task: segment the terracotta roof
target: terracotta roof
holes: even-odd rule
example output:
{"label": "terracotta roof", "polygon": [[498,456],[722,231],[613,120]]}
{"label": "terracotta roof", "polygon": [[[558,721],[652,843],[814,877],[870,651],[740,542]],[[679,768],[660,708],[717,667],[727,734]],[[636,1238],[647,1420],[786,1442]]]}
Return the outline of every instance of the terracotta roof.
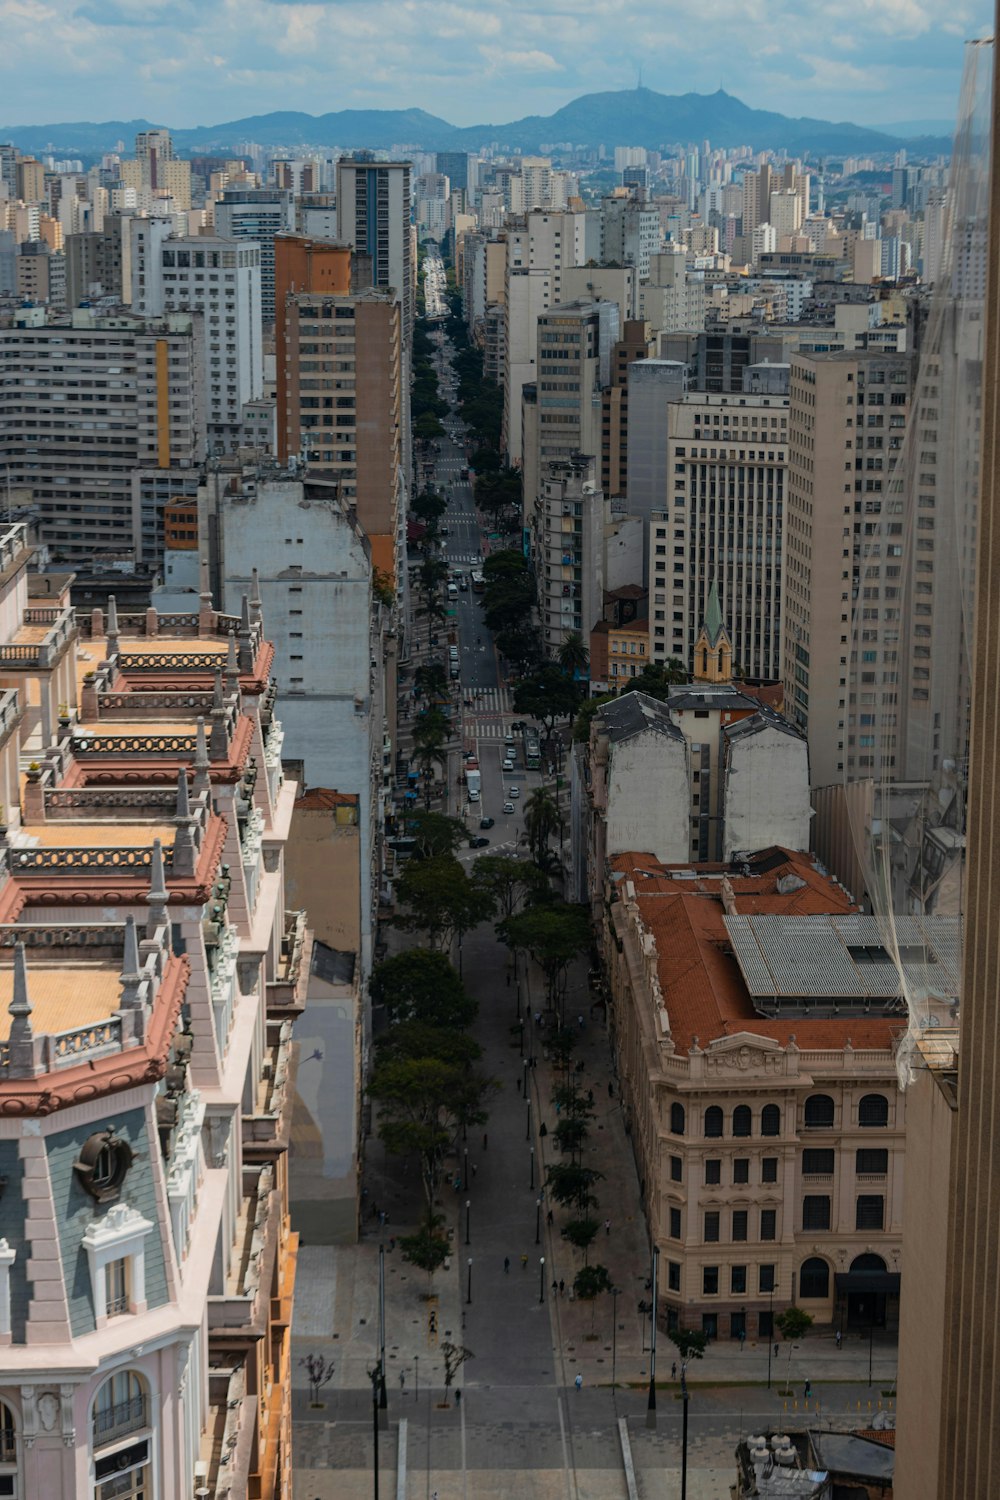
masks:
{"label": "terracotta roof", "polygon": [[[900,1018],[867,1016],[762,1018],[755,1010],[732,951],[724,923],[723,878],[729,883],[739,915],[764,912],[792,915],[844,914],[856,909],[845,890],[817,868],[810,854],[775,848],[753,856],[749,875],[740,873],[744,864],[664,865],[651,856],[632,852],[614,857],[610,867],[623,878],[616,883],[624,901],[623,881],[632,880],[641,918],[656,942],[659,978],[677,1051],[686,1053],[696,1038],[701,1047],[724,1037],[747,1031],[787,1046],[793,1035],[800,1050],[842,1048],[849,1039],[855,1048],[889,1049]],[[779,878],[796,875],[804,884],[785,894],[776,888]]]}
{"label": "terracotta roof", "polygon": [[344,794],[332,789],[319,787],[306,789],[296,800],[294,806],[296,810],[330,810],[339,806],[357,806],[359,800],[357,794]]}
{"label": "terracotta roof", "polygon": [[856,1430],[853,1435],[858,1438],[864,1439],[894,1449],[896,1433],[894,1428],[868,1429]]}

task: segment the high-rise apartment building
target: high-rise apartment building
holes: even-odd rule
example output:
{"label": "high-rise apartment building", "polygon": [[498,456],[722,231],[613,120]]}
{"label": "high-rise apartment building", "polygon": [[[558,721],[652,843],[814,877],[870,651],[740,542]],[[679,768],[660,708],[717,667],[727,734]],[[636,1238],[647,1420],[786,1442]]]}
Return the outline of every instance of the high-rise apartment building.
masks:
{"label": "high-rise apartment building", "polygon": [[601,259],[604,264],[630,265],[635,268],[637,282],[649,279],[652,258],[659,250],[662,238],[658,208],[639,203],[634,197],[613,196],[603,198],[601,204]]}
{"label": "high-rise apartment building", "polygon": [[264,326],[271,329],[275,321],[275,236],[295,230],[295,213],[293,193],[282,188],[254,189],[233,187],[225,189],[214,210],[215,230],[224,238],[249,240],[259,246],[261,270],[261,314]]}
{"label": "high-rise apartment building", "polygon": [[123,291],[123,220],[117,216],[106,216],[102,231],[67,235],[65,242],[66,274],[66,307],[72,310],[83,302],[111,298],[121,303]]}
{"label": "high-rise apartment building", "polygon": [[204,458],[206,436],[204,349],[198,317],[186,313],[150,318],[80,309],[64,317],[47,317],[42,308],[22,309],[0,325],[0,464],[14,485],[31,490],[42,537],[58,559],[86,559],[105,552],[142,552],[142,519],[133,507],[132,472],[140,466],[164,471],[195,468]]}
{"label": "high-rise apartment building", "polygon": [[596,481],[597,465],[592,457],[578,456],[546,462],[540,469],[539,493],[535,505],[533,547],[537,582],[539,618],[546,650],[554,654],[571,632],[587,635],[602,613],[604,584],[603,562],[604,498]]}
{"label": "high-rise apartment building", "polygon": [[[875,773],[876,767],[900,775],[900,680],[912,648],[919,646],[916,620],[904,619],[903,604],[906,588],[903,542],[907,498],[900,485],[890,482],[890,468],[906,429],[914,370],[912,355],[846,354],[792,355],[788,425],[788,490],[785,511],[784,590],[784,655],[785,711],[808,735],[814,786]],[[852,616],[857,613],[861,661],[854,679],[849,672]]]}
{"label": "high-rise apartment building", "polygon": [[722,396],[691,392],[668,406],[668,488],[663,509],[652,512],[650,532],[650,656],[656,662],[678,657],[690,670],[694,668],[694,646],[714,588],[717,592],[736,665],[744,676],[774,680],[782,676],[781,580],[786,476],[788,471],[788,398],[780,396]]}
{"label": "high-rise apartment building", "polygon": [[282,361],[284,365],[279,441],[284,454],[300,457],[317,475],[337,479],[340,497],[356,510],[358,520],[370,540],[374,565],[395,581],[405,572],[405,483],[403,465],[403,374],[401,307],[393,293],[369,289],[340,296],[303,292],[286,296]]}
{"label": "high-rise apartment building", "polygon": [[135,144],[136,158],[121,162],[121,181],[124,186],[147,192],[154,198],[171,198],[179,211],[188,211],[191,207],[191,177],[190,162],[176,158],[170,132],[164,129],[152,129],[137,134]]}
{"label": "high-rise apartment building", "polygon": [[368,153],[357,153],[352,157],[341,158],[337,164],[336,185],[339,240],[350,245],[355,253],[358,277],[366,276],[366,283],[379,290],[392,290],[401,304],[403,342],[409,348],[414,318],[415,268],[411,225],[411,168],[409,162],[374,161]]}
{"label": "high-rise apartment building", "polygon": [[263,394],[263,374],[260,247],[254,243],[215,236],[169,236],[163,232],[168,220],[132,220],[131,264],[133,308],[151,313],[188,311],[200,313],[205,345],[206,407],[208,437],[211,451],[224,452],[238,447],[242,435],[243,406]]}
{"label": "high-rise apartment building", "polygon": [[636,360],[650,358],[655,351],[649,326],[646,322],[626,319],[623,326],[623,337],[613,346],[609,383],[602,391],[601,487],[606,496],[614,497],[626,494],[628,441],[628,366]]}
{"label": "high-rise apartment building", "polygon": [[582,299],[543,311],[537,321],[536,383],[538,412],[537,435],[539,473],[549,462],[582,454],[597,460],[600,472],[602,418],[601,391],[610,382],[612,352],[620,333],[619,307],[615,302]]}

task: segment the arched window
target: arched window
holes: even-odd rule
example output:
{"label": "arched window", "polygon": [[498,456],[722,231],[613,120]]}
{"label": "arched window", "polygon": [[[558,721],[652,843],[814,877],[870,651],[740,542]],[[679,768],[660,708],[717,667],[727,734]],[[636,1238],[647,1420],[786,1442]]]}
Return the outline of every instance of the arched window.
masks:
{"label": "arched window", "polygon": [[[9,1466],[16,1466],[18,1457],[17,1450],[17,1433],[13,1411],[4,1403],[0,1401],[0,1481],[7,1476]],[[0,1494],[14,1492],[0,1488]]]}
{"label": "arched window", "polygon": [[885,1261],[879,1255],[872,1253],[865,1253],[855,1258],[850,1265],[850,1272],[872,1272],[885,1273],[887,1269]]}
{"label": "arched window", "polygon": [[812,1257],[804,1261],[800,1269],[799,1282],[800,1296],[804,1299],[813,1299],[826,1298],[829,1294],[829,1264],[820,1257]]}
{"label": "arched window", "polygon": [[94,1449],[109,1445],[150,1425],[150,1416],[148,1388],[143,1378],[135,1371],[123,1370],[109,1377],[101,1387],[94,1402],[92,1424]]}
{"label": "arched window", "polygon": [[780,1135],[781,1123],[781,1115],[779,1107],[773,1103],[764,1106],[761,1116],[761,1134],[766,1137],[775,1137]]}
{"label": "arched window", "polygon": [[835,1110],[834,1101],[830,1096],[823,1094],[816,1094],[809,1097],[805,1102],[804,1121],[806,1127],[817,1128],[830,1128],[834,1125]]}
{"label": "arched window", "polygon": [[683,1105],[677,1102],[671,1104],[670,1121],[670,1128],[672,1133],[676,1135],[684,1135],[685,1131],[685,1111]]}
{"label": "arched window", "polygon": [[749,1106],[743,1105],[735,1109],[733,1115],[733,1136],[743,1138],[750,1137],[752,1133],[752,1114]]}
{"label": "arched window", "polygon": [[884,1096],[877,1094],[870,1094],[861,1098],[859,1106],[859,1125],[863,1127],[886,1127],[888,1123],[888,1101]]}
{"label": "arched window", "polygon": [[705,1112],[704,1133],[707,1138],[721,1138],[723,1134],[723,1110],[717,1106],[711,1106]]}

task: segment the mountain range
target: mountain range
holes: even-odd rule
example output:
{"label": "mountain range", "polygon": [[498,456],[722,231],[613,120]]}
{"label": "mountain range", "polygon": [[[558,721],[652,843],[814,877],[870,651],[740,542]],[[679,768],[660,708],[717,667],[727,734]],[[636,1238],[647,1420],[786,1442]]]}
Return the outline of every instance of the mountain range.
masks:
{"label": "mountain range", "polygon": [[[589,147],[629,144],[653,149],[707,139],[716,147],[751,146],[756,149],[784,149],[795,155],[882,154],[905,145],[912,154],[940,154],[951,149],[947,135],[896,135],[852,123],[788,117],[775,112],[753,109],[728,93],[668,95],[646,88],[582,95],[548,116],[531,116],[508,123],[459,127],[420,109],[336,111],[318,116],[292,111],[275,112],[209,126],[172,130],[176,147],[184,153],[215,153],[234,150],[238,142],[252,140],[265,147],[337,146],[388,149],[396,145],[425,150],[476,150],[488,144],[530,152],[561,143]],[[147,120],[0,126],[0,139],[9,139],[26,152],[94,156],[112,150],[120,139],[130,151],[135,133],[151,127]]]}

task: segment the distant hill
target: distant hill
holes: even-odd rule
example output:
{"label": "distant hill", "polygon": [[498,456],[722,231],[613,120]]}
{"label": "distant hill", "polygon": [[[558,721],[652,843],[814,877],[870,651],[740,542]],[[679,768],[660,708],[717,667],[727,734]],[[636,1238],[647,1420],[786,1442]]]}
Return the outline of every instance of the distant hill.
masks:
{"label": "distant hill", "polygon": [[[191,153],[232,150],[239,141],[252,140],[266,147],[330,146],[387,149],[397,144],[428,150],[473,150],[494,141],[507,148],[533,151],[555,142],[590,147],[625,144],[655,148],[707,139],[719,147],[749,146],[817,156],[891,152],[903,145],[932,155],[950,150],[949,135],[914,138],[844,122],[835,123],[808,118],[793,119],[774,112],[753,109],[728,93],[667,95],[646,88],[584,95],[549,116],[530,116],[514,122],[458,127],[421,109],[336,111],[319,116],[289,111],[275,112],[214,125],[172,131],[179,150]],[[0,126],[0,140],[12,140],[23,150],[93,156],[112,149],[121,138],[130,149],[132,137],[151,122],[141,121],[57,124],[30,127]]]}

